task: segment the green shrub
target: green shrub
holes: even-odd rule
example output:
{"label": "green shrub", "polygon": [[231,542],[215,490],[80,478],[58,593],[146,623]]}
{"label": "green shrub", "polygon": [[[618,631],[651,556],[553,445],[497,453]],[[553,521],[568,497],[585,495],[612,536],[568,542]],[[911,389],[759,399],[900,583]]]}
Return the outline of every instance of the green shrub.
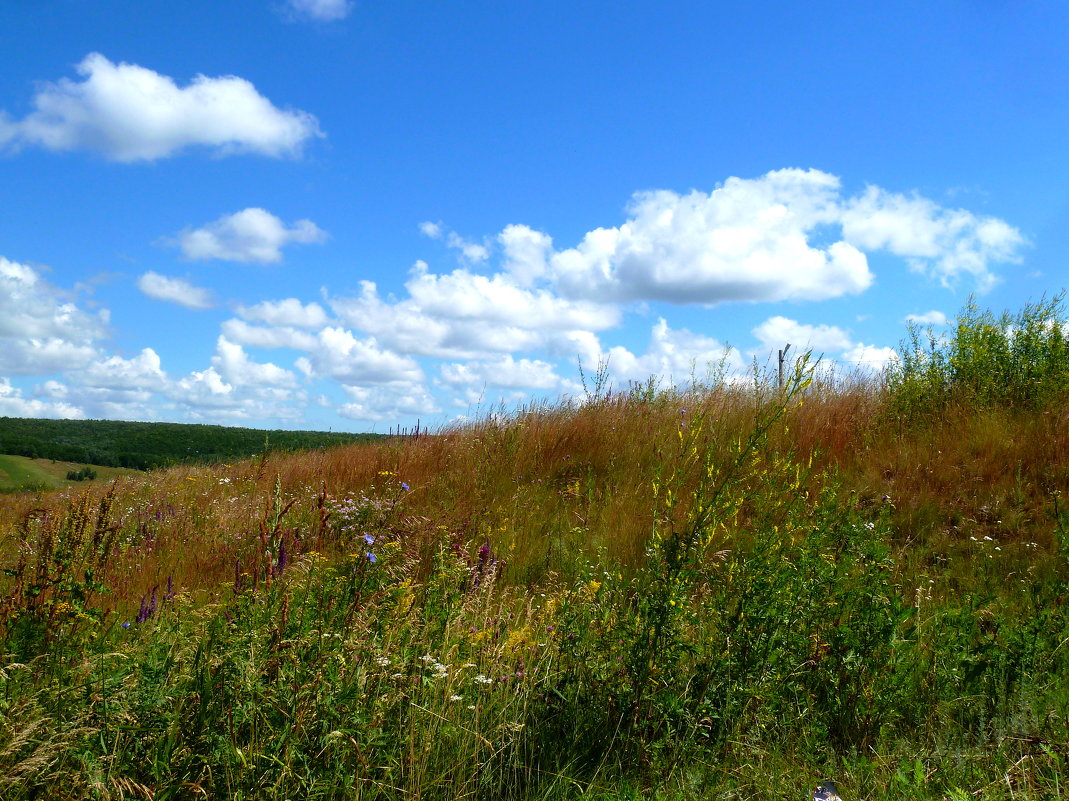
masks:
{"label": "green shrub", "polygon": [[900,347],[900,360],[889,369],[887,379],[891,400],[889,412],[901,419],[928,418],[953,402],[974,408],[1002,407],[1035,410],[1064,397],[1069,389],[1069,326],[1064,309],[1064,294],[1027,305],[1017,314],[1004,313],[997,317],[989,310],[981,310],[971,297],[958,316],[954,328],[947,336],[911,323],[907,340]]}

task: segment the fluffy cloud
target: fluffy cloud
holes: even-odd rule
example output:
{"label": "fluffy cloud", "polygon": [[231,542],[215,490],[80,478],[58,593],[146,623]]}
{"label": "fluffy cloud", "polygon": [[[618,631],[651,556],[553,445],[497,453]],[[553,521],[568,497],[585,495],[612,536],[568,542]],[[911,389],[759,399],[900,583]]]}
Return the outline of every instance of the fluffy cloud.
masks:
{"label": "fluffy cloud", "polygon": [[278,301],[266,301],[250,307],[238,306],[237,313],[246,320],[276,326],[286,326],[312,329],[324,326],[328,320],[326,312],[319,304],[312,302],[305,305],[293,297]]}
{"label": "fluffy cloud", "polygon": [[176,303],[189,309],[201,310],[210,308],[214,305],[210,291],[195,286],[183,279],[170,278],[151,271],[140,276],[137,282],[138,288],[147,296],[159,300]]}
{"label": "fluffy cloud", "polygon": [[85,413],[81,409],[63,401],[49,401],[23,398],[21,390],[13,386],[8,378],[0,376],[0,416],[32,418],[84,419]]}
{"label": "fluffy cloud", "polygon": [[526,289],[516,284],[508,274],[501,273],[488,277],[462,269],[443,275],[430,273],[424,263],[418,262],[405,286],[409,297],[393,304],[382,300],[373,282],[362,281],[360,293],[354,297],[332,299],[330,305],[333,312],[347,324],[373,335],[390,348],[403,352],[446,358],[471,358],[486,354],[533,350],[574,331],[604,330],[617,324],[622,316],[618,308],[585,301],[573,301],[561,298],[548,289]]}
{"label": "fluffy cloud", "polygon": [[340,20],[346,17],[351,13],[353,5],[351,0],[288,0],[288,6],[291,11],[299,16],[319,22],[331,22]]}
{"label": "fluffy cloud", "polygon": [[212,358],[212,366],[227,383],[241,386],[296,387],[296,375],[272,363],[254,363],[239,344],[230,341],[224,336],[220,336],[217,341],[217,352]]}
{"label": "fluffy cloud", "polygon": [[637,355],[622,346],[611,347],[599,360],[607,366],[609,376],[617,386],[645,382],[652,377],[661,386],[686,383],[693,379],[702,380],[711,372],[715,374],[722,370],[727,373],[743,372],[745,366],[741,355],[736,349],[727,347],[716,340],[682,329],[674,330],[669,327],[665,319],[661,318],[652,328],[650,340],[645,354]]}
{"label": "fluffy cloud", "polygon": [[94,315],[80,309],[58,289],[45,282],[34,268],[0,257],[0,371],[12,374],[42,374],[81,367],[99,355],[94,342],[106,335],[107,311],[102,311]]}
{"label": "fluffy cloud", "polygon": [[113,63],[99,53],[90,53],[76,68],[83,81],[64,79],[42,85],[33,99],[34,110],[25,119],[2,126],[10,143],[36,145],[55,151],[88,150],[118,162],[154,161],[196,146],[209,147],[215,154],[254,153],[277,158],[299,156],[306,141],[321,134],[315,117],[303,111],[278,109],[248,81],[237,76],[209,77],[198,74],[188,86],[179,87],[172,78],[135,64]]}
{"label": "fluffy cloud", "polygon": [[909,314],[905,319],[906,322],[924,326],[945,326],[948,322],[948,318],[943,312],[936,310],[932,310],[922,314]]}
{"label": "fluffy cloud", "polygon": [[309,377],[330,377],[346,385],[361,386],[400,383],[414,384],[422,381],[424,375],[418,364],[410,357],[380,348],[374,338],[362,340],[357,338],[348,330],[338,327],[328,327],[318,332],[316,346],[311,354],[298,360],[297,367]]}
{"label": "fluffy cloud", "polygon": [[621,226],[591,230],[576,247],[557,252],[550,258],[551,273],[562,293],[569,297],[614,302],[641,300],[710,304],[732,301],[822,300],[865,291],[874,281],[864,251],[886,250],[907,260],[911,267],[950,285],[963,275],[971,275],[982,292],[994,283],[993,264],[1018,261],[1025,239],[1015,228],[996,218],[980,218],[967,211],[946,209],[923,197],[907,197],[870,186],[857,197],[844,197],[838,177],[816,170],[783,169],[755,179],[730,178],[709,194],[695,190],[685,195],[663,190],[635,194],[628,209],[628,218]]}
{"label": "fluffy cloud", "polygon": [[135,357],[130,359],[114,356],[95,362],[77,374],[77,380],[82,384],[91,387],[118,390],[160,391],[166,388],[168,381],[166,374],[162,369],[160,357],[152,348],[145,348]]}
{"label": "fluffy cloud", "polygon": [[858,368],[877,371],[898,358],[894,348],[869,345],[854,341],[848,332],[836,326],[803,324],[782,316],[774,316],[755,327],[751,332],[762,344],[751,351],[754,356],[771,358],[775,351],[788,343],[793,346],[791,357],[798,356],[810,349],[821,362],[816,366],[822,374],[832,375],[843,369],[848,371]]}
{"label": "fluffy cloud", "polygon": [[750,180],[731,178],[710,194],[697,191],[684,195],[662,190],[636,194],[628,210],[629,219],[619,227],[590,231],[578,246],[553,255],[552,269],[563,292],[569,296],[608,301],[650,300],[710,304],[731,301],[820,300],[864,291],[873,281],[864,253],[843,240],[820,247],[809,240],[817,227],[835,220],[839,179],[820,171],[787,169]]}
{"label": "fluffy cloud", "polygon": [[519,324],[528,329],[576,329],[600,330],[614,325],[621,319],[619,310],[583,300],[575,301],[564,299],[545,289],[526,290],[518,286],[506,275],[499,273],[489,277],[459,269],[447,274],[431,274],[423,264],[418,264],[405,285],[413,304],[424,313],[440,319],[468,319],[507,324]]}
{"label": "fluffy cloud", "polygon": [[312,351],[317,348],[318,340],[314,334],[287,326],[252,326],[241,320],[231,319],[223,322],[222,327],[223,335],[232,342],[248,346],[271,349],[284,348]]}
{"label": "fluffy cloud", "polygon": [[503,269],[519,287],[529,287],[544,277],[548,269],[548,259],[552,251],[552,239],[546,234],[536,231],[525,225],[507,225],[497,238],[504,251]]}
{"label": "fluffy cloud", "polygon": [[562,379],[555,371],[554,365],[546,361],[527,359],[514,359],[510,353],[495,359],[475,362],[443,364],[440,369],[441,382],[452,389],[494,387],[508,389],[528,389],[550,391],[559,391],[565,388],[572,389],[576,388]]}
{"label": "fluffy cloud", "polygon": [[203,227],[181,232],[176,241],[186,258],[197,260],[214,259],[241,262],[271,263],[282,261],[281,248],[292,243],[320,243],[326,240],[327,234],[310,220],[299,220],[289,228],[277,217],[261,208],[248,208],[230,215],[226,215]]}
{"label": "fluffy cloud", "polygon": [[978,217],[963,209],[946,209],[923,197],[900,195],[870,185],[862,195],[845,203],[840,218],[844,239],[865,250],[885,250],[907,259],[913,269],[936,278],[945,286],[951,286],[964,274],[972,275],[980,292],[990,289],[997,280],[989,267],[994,263],[1020,261],[1019,252],[1027,243],[1022,234],[1004,221],[990,217]]}
{"label": "fluffy cloud", "polygon": [[[302,414],[302,407],[307,401],[306,393],[286,387],[247,385],[228,381],[214,365],[203,371],[195,371],[175,382],[167,391],[166,395],[170,402],[187,417],[193,419],[218,420],[299,419]],[[219,360],[221,368],[228,369],[219,355],[213,361]]]}
{"label": "fluffy cloud", "polygon": [[841,362],[849,366],[865,368],[877,371],[884,369],[890,363],[898,360],[898,355],[892,347],[881,347],[859,343],[842,354]]}
{"label": "fluffy cloud", "polygon": [[345,390],[351,401],[336,409],[340,415],[350,419],[373,422],[394,421],[407,418],[437,414],[441,410],[423,384],[413,382],[381,387],[368,387],[346,386]]}
{"label": "fluffy cloud", "polygon": [[476,243],[465,239],[455,232],[446,230],[440,222],[425,221],[419,224],[419,228],[422,234],[432,239],[443,240],[447,246],[460,252],[462,263],[477,264],[486,261],[490,255],[490,251],[486,244]]}
{"label": "fluffy cloud", "polygon": [[773,316],[753,329],[752,334],[765,346],[764,351],[781,348],[790,343],[797,349],[822,352],[841,351],[851,348],[853,344],[848,333],[835,326],[825,325],[806,325],[782,316]]}

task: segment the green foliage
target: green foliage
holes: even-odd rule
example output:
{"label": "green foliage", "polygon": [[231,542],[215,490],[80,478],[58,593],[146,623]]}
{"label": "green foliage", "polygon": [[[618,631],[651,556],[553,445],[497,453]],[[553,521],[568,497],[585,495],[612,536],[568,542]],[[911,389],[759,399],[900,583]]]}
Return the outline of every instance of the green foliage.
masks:
{"label": "green foliage", "polygon": [[114,467],[147,469],[179,463],[216,463],[250,457],[268,451],[286,451],[320,448],[374,440],[382,435],[291,431],[274,431],[198,424],[146,423],[102,420],[59,420],[0,417],[0,453]]}
{"label": "green foliage", "polygon": [[1069,327],[1064,308],[1064,294],[1027,305],[1017,314],[1004,313],[998,317],[988,310],[981,310],[971,298],[959,314],[953,331],[945,337],[930,328],[924,331],[911,323],[908,339],[900,347],[900,361],[888,371],[888,387],[892,400],[888,411],[902,419],[927,418],[953,402],[976,408],[998,407],[1035,410],[1064,399],[1069,388]]}
{"label": "green foliage", "polygon": [[[224,469],[185,469],[25,503],[5,543],[0,589],[0,798],[442,799],[805,798],[822,775],[836,778],[845,797],[870,799],[1061,798],[1069,753],[1069,513],[1055,491],[1047,514],[1024,513],[1029,487],[1058,488],[1066,475],[1064,464],[1034,475],[1018,460],[1011,492],[991,498],[973,472],[962,479],[976,498],[950,492],[951,516],[930,497],[925,522],[909,521],[895,500],[800,446],[807,410],[821,401],[804,358],[784,389],[758,379],[753,386],[661,391],[653,381],[617,397],[596,386],[589,403],[476,426],[469,432],[423,440],[433,469],[418,474],[414,450],[389,442],[389,462],[338,460],[352,484],[326,479],[278,458]],[[985,397],[1023,416],[1061,419],[1061,391],[1049,387],[1027,401],[981,393],[962,352],[999,353],[997,330],[1049,330],[1053,307],[1000,322],[965,312],[960,345],[934,344],[947,405]],[[644,526],[638,555],[610,547],[630,518],[597,518],[618,493],[634,493],[630,514]],[[196,571],[223,564],[229,573],[188,591],[163,583],[175,561],[173,550]],[[438,479],[451,492],[469,478],[477,498],[445,492],[426,504],[430,483]],[[446,447],[465,454],[478,476],[459,475]],[[913,388],[928,389],[916,360]]]}

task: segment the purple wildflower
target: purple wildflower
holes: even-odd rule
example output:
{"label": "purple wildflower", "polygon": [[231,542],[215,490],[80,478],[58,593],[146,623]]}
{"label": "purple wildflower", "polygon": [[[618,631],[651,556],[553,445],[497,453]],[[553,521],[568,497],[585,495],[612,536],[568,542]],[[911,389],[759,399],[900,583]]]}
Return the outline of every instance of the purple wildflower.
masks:
{"label": "purple wildflower", "polygon": [[367,545],[373,545],[375,542],[375,537],[370,534],[366,533],[362,536]]}
{"label": "purple wildflower", "polygon": [[411,488],[407,482],[402,482],[401,485],[402,490],[407,491]]}

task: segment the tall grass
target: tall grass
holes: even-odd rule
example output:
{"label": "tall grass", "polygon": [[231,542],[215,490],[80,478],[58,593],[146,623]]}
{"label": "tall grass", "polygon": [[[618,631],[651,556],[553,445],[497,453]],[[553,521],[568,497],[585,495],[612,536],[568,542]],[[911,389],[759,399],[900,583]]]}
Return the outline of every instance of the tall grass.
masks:
{"label": "tall grass", "polygon": [[[1069,436],[1058,360],[1050,358],[1064,324],[1056,301],[999,320],[967,306],[952,336],[906,358],[884,381],[831,382],[803,359],[785,389],[759,375],[748,385],[718,381],[663,392],[653,385],[593,393],[587,402],[533,406],[434,434],[304,455],[280,455],[210,468],[183,467],[77,491],[11,496],[0,514],[0,798],[303,798],[803,798],[816,778],[833,775],[849,796],[871,798],[1061,798],[1069,727],[1069,512],[1062,493],[1069,479]],[[1027,364],[1025,389],[999,392],[975,384],[977,344]]]}

